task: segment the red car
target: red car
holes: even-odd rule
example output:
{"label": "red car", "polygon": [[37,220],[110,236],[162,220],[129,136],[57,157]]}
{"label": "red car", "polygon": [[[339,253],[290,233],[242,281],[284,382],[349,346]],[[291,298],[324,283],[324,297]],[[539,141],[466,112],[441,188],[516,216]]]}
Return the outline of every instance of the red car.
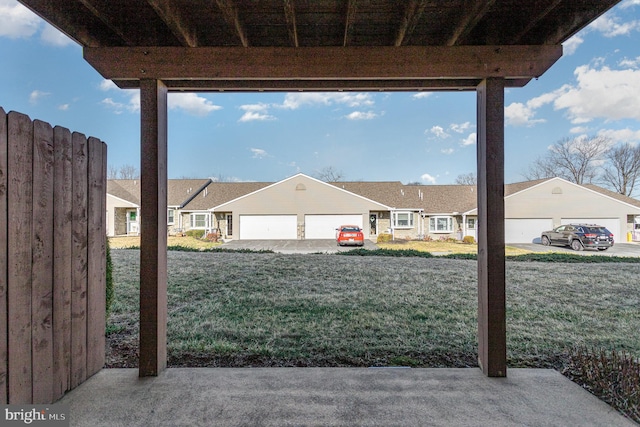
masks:
{"label": "red car", "polygon": [[336,229],[336,238],[338,246],[349,245],[353,245],[364,246],[364,235],[361,228],[355,225],[343,225]]}

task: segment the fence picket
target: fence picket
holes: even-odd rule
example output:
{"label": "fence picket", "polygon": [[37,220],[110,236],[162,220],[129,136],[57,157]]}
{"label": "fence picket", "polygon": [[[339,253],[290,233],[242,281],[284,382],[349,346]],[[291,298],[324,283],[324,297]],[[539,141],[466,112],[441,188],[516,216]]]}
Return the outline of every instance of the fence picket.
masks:
{"label": "fence picket", "polygon": [[31,307],[32,219],[33,201],[32,197],[33,127],[29,116],[11,111],[8,115],[8,162],[11,166],[8,171],[8,221],[11,225],[8,229],[8,308],[8,363],[9,403],[27,403],[32,401]]}
{"label": "fence picket", "polygon": [[7,220],[7,126],[7,117],[5,111],[0,106],[0,241],[2,245],[0,248],[0,404],[7,404],[7,361],[7,322],[7,280],[8,274],[7,255],[8,251],[7,242],[7,229],[8,225]]}

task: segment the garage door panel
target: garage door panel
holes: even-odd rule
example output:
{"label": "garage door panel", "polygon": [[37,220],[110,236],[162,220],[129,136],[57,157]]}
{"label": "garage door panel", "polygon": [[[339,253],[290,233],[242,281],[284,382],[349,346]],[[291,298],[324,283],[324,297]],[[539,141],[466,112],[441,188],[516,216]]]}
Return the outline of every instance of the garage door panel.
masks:
{"label": "garage door panel", "polygon": [[336,229],[341,225],[349,224],[350,225],[356,225],[362,228],[363,216],[360,214],[353,214],[351,215],[305,215],[305,239],[331,239],[335,238]]}
{"label": "garage door panel", "polygon": [[542,232],[553,228],[553,222],[551,218],[537,218],[533,219],[505,219],[505,243],[538,243]]}
{"label": "garage door panel", "polygon": [[614,240],[621,241],[620,226],[620,220],[617,218],[561,218],[561,224],[591,224],[595,224],[603,226],[607,228],[614,236]]}
{"label": "garage door panel", "polygon": [[240,215],[240,240],[266,240],[297,239],[297,215]]}

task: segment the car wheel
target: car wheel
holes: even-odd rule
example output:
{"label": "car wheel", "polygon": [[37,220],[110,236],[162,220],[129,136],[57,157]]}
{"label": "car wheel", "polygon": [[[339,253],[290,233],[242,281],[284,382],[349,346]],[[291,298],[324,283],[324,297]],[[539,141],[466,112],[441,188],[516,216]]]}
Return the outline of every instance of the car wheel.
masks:
{"label": "car wheel", "polygon": [[609,248],[608,247],[604,247],[602,248],[598,248],[599,251],[605,251]]}
{"label": "car wheel", "polygon": [[579,240],[576,239],[571,242],[571,248],[576,251],[582,251],[584,248],[582,244]]}
{"label": "car wheel", "polygon": [[546,236],[542,236],[541,241],[544,246],[548,246],[550,245],[550,241],[548,237]]}

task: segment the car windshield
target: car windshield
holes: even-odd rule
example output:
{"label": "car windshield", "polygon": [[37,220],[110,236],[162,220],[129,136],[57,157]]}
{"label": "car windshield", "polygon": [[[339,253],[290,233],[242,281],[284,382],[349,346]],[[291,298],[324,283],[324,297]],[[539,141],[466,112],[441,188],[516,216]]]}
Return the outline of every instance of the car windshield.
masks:
{"label": "car windshield", "polygon": [[360,229],[359,227],[355,227],[350,226],[346,227],[342,227],[342,230],[340,231],[347,232],[356,232],[360,231]]}

